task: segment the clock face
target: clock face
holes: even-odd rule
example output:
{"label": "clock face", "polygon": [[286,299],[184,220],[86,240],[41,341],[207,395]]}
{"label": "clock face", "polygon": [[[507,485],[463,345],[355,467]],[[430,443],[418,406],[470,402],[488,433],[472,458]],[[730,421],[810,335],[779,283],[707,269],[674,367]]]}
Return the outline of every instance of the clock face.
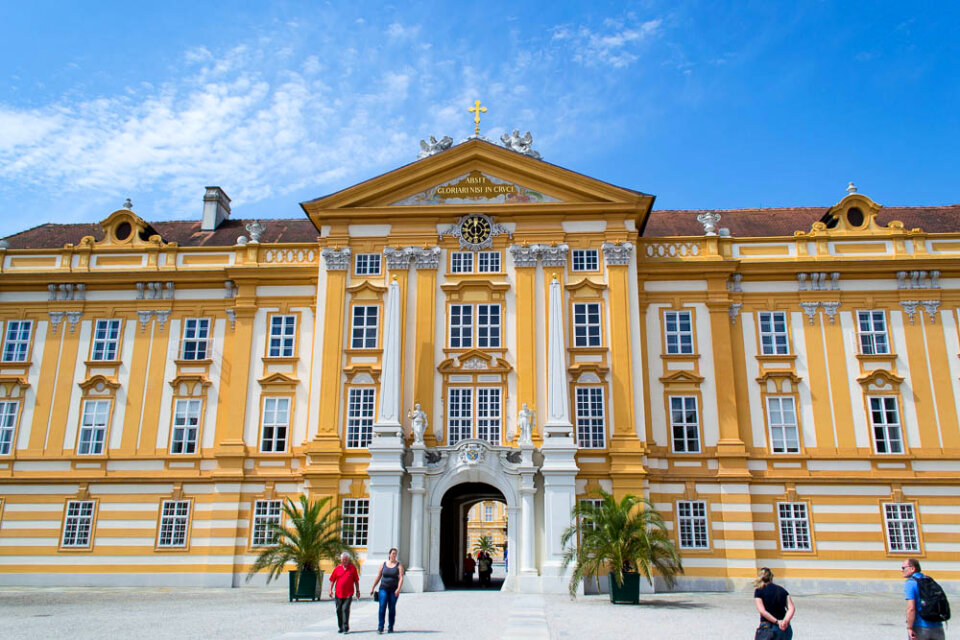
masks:
{"label": "clock face", "polygon": [[468,243],[478,245],[484,242],[490,237],[491,231],[491,224],[488,218],[482,215],[471,215],[464,219],[460,227],[460,232],[463,239]]}

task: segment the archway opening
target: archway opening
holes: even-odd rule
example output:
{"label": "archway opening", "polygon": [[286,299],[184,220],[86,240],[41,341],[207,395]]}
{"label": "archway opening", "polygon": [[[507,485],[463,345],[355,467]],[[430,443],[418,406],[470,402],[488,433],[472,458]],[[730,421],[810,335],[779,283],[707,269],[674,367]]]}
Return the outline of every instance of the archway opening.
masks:
{"label": "archway opening", "polygon": [[[440,556],[441,577],[446,589],[498,589],[502,586],[509,560],[509,550],[507,546],[507,514],[505,498],[499,490],[485,483],[465,483],[453,487],[444,494],[441,505]],[[485,548],[491,559],[491,574],[482,583],[476,565],[471,576],[465,573],[467,554],[477,564],[477,552],[480,547]]]}

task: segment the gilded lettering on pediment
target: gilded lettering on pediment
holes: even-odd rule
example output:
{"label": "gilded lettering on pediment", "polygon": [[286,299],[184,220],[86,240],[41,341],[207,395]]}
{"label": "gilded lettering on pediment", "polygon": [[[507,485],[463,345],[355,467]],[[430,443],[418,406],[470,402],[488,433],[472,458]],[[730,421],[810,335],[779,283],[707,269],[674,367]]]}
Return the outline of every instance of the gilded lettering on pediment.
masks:
{"label": "gilded lettering on pediment", "polygon": [[531,188],[495,177],[478,170],[475,170],[419,192],[392,204],[396,206],[448,205],[479,203],[489,204],[548,203],[561,202],[558,199]]}

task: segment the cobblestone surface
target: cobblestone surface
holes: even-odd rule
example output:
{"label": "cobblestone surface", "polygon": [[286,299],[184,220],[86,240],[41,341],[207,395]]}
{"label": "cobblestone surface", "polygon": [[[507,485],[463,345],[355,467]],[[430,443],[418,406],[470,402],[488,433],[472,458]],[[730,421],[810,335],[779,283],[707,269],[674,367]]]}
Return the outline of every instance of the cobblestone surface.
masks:
{"label": "cobblestone surface", "polygon": [[[15,640],[66,637],[71,640],[168,638],[180,640],[275,640],[306,640],[338,637],[332,601],[287,603],[285,590],[274,588],[213,589],[125,588],[1,588],[0,593],[0,639]],[[695,637],[699,640],[751,637],[758,620],[750,593],[705,593],[644,595],[639,606],[611,605],[605,596],[587,596],[572,600],[565,596],[533,596],[477,590],[402,595],[398,603],[397,634],[405,638],[526,638]],[[895,595],[854,595],[795,596],[798,611],[794,626],[797,638],[842,638],[850,640],[903,637],[903,601]],[[354,603],[350,635],[375,636],[377,607],[369,598]]]}

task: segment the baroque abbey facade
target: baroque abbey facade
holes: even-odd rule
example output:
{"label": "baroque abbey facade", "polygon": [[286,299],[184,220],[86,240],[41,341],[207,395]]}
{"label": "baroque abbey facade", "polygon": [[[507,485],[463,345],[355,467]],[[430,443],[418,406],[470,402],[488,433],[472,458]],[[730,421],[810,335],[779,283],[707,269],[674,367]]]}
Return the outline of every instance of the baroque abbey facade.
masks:
{"label": "baroque abbey facade", "polygon": [[508,558],[505,590],[564,592],[560,539],[575,501],[594,498],[598,490],[647,496],[663,515],[684,558],[680,589],[736,589],[765,565],[794,588],[825,590],[893,587],[903,557],[919,557],[947,584],[960,578],[960,424],[960,207],[884,208],[853,189],[833,207],[724,211],[652,211],[654,197],[592,179],[477,137],[340,192],[302,204],[305,218],[254,222],[230,219],[229,198],[217,187],[207,188],[201,221],[155,221],[124,206],[97,224],[43,225],[6,238],[0,249],[0,584],[240,585],[285,497],[334,497],[346,521],[345,535],[372,567],[397,545],[413,590],[440,589],[457,578],[467,544],[466,513],[484,500],[502,502]]}

